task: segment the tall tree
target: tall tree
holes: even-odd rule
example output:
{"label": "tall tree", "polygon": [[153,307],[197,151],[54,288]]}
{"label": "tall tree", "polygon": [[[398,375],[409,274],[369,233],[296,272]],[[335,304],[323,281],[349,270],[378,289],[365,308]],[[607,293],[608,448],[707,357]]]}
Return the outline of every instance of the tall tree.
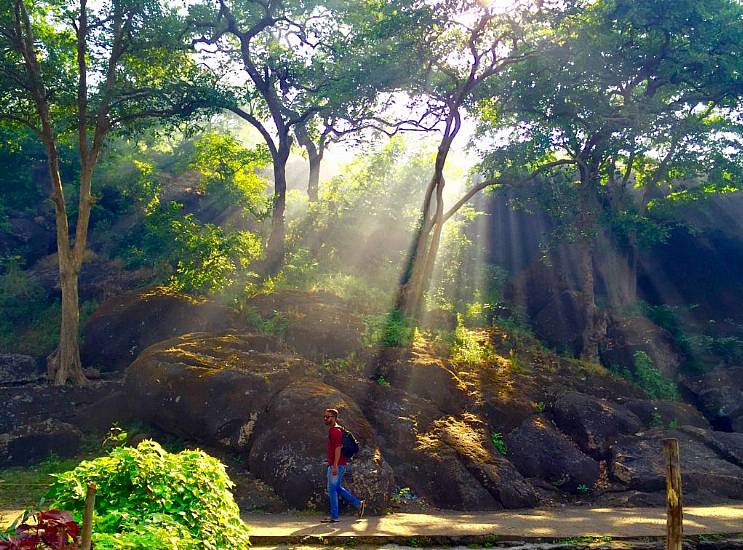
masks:
{"label": "tall tree", "polygon": [[445,183],[444,168],[453,143],[461,129],[466,110],[472,106],[481,88],[512,65],[517,65],[534,56],[536,52],[524,46],[523,35],[546,24],[547,16],[554,8],[545,3],[515,5],[508,13],[489,3],[472,0],[430,2],[434,22],[421,39],[426,62],[413,88],[419,108],[424,113],[420,120],[435,119],[442,134],[435,158],[432,177],[427,187],[418,225],[401,281],[396,306],[403,315],[416,318],[420,313],[423,296],[429,284],[437,255],[444,223],[477,192],[500,181],[493,179],[480,181],[449,209],[445,210],[443,199]]}
{"label": "tall tree", "polygon": [[[62,316],[58,349],[49,360],[48,375],[53,384],[85,383],[80,361],[78,337],[79,333],[78,280],[85,253],[91,209],[94,199],[92,188],[94,170],[108,135],[115,130],[133,130],[154,119],[183,119],[191,115],[198,106],[206,103],[206,86],[181,44],[181,21],[175,11],[165,7],[157,0],[113,0],[109,3],[90,6],[83,0],[78,3],[59,0],[31,2],[27,0],[0,0],[0,119],[3,123],[20,124],[31,128],[43,144],[46,152],[56,223],[56,234],[62,297]],[[69,192],[65,192],[59,166],[59,145],[66,140],[75,141],[79,154],[78,200],[74,234],[70,232]]]}
{"label": "tall tree", "polygon": [[[271,229],[267,245],[264,271],[275,274],[282,266],[285,246],[286,166],[295,137],[308,150],[311,166],[310,197],[316,200],[320,162],[327,142],[346,132],[335,125],[323,127],[322,122],[341,119],[340,113],[354,111],[353,107],[373,98],[376,90],[393,73],[383,71],[378,50],[369,29],[380,29],[379,21],[391,22],[394,11],[391,3],[372,0],[341,0],[336,2],[285,0],[216,0],[192,8],[192,18],[197,34],[194,42],[226,65],[225,72],[234,72],[237,63],[247,79],[244,84],[232,82],[235,102],[227,108],[255,127],[266,142],[273,159],[274,190]],[[403,42],[401,37],[390,34],[383,42],[393,52],[392,46]]]}
{"label": "tall tree", "polygon": [[311,118],[295,127],[296,142],[306,150],[309,163],[308,196],[311,203],[318,200],[320,165],[328,145],[343,142],[361,143],[380,133],[391,136],[405,126],[413,128],[405,115],[393,115],[395,105],[399,103],[399,95],[408,90],[415,72],[409,68],[420,66],[424,61],[418,46],[419,34],[418,29],[427,28],[432,23],[427,6],[405,0],[389,0],[385,2],[366,1],[349,3],[341,12],[336,4],[335,15],[346,29],[342,38],[335,47],[336,55],[334,64],[325,66],[321,77],[324,102]]}
{"label": "tall tree", "polygon": [[[730,184],[740,146],[739,127],[735,120],[739,108],[742,89],[740,49],[743,44],[743,12],[739,3],[732,0],[714,0],[707,2],[656,0],[639,3],[628,0],[603,0],[589,3],[564,20],[553,33],[543,38],[553,45],[531,63],[511,68],[493,87],[498,103],[485,99],[481,104],[488,131],[501,139],[488,154],[482,169],[491,177],[508,175],[527,184],[519,191],[542,205],[557,220],[561,241],[573,243],[578,252],[578,269],[586,324],[582,339],[581,357],[596,362],[604,325],[596,300],[596,237],[608,226],[622,229],[629,257],[622,271],[626,274],[610,282],[615,299],[625,303],[635,301],[637,246],[649,233],[648,207],[652,199],[700,179],[720,188]],[[538,179],[523,178],[539,166],[548,167]]]}
{"label": "tall tree", "polygon": [[321,90],[323,65],[332,66],[334,51],[333,46],[339,31],[334,27],[332,12],[317,1],[303,2],[276,0],[218,0],[194,6],[191,13],[197,36],[193,43],[201,45],[203,54],[214,53],[214,59],[225,63],[225,72],[235,71],[236,64],[246,75],[246,84],[233,82],[234,101],[226,107],[256,128],[264,139],[272,156],[274,187],[271,229],[267,244],[264,272],[276,273],[283,264],[285,241],[285,216],[287,183],[286,166],[291,150],[294,128],[308,121],[324,101]]}

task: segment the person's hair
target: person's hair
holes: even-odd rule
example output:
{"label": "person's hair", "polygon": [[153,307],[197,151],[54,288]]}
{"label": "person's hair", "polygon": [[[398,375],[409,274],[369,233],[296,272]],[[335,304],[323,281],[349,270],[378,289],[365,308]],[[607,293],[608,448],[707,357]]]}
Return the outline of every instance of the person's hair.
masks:
{"label": "person's hair", "polygon": [[339,413],[337,409],[329,408],[324,411],[331,414],[332,414],[334,418],[338,418]]}

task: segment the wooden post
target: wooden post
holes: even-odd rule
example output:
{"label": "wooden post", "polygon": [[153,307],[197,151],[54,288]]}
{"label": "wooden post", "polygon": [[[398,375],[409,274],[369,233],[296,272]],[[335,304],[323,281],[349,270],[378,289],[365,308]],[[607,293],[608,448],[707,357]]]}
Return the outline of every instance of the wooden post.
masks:
{"label": "wooden post", "polygon": [[81,541],[80,550],[91,550],[92,529],[96,490],[96,485],[93,483],[89,483],[87,487],[84,512],[83,516]]}
{"label": "wooden post", "polygon": [[679,457],[679,447],[677,439],[664,439],[663,443],[665,459],[666,492],[667,502],[667,550],[681,550],[683,539],[683,521],[681,475]]}

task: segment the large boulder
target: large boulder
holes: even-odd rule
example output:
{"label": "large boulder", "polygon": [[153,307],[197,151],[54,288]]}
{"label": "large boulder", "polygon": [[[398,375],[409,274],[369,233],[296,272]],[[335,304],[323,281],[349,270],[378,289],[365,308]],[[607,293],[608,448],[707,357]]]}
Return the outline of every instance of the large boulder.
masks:
{"label": "large boulder", "polygon": [[0,385],[14,385],[41,381],[45,378],[46,374],[39,366],[36,362],[33,357],[19,354],[6,354],[0,353]]}
{"label": "large boulder", "polygon": [[638,352],[645,352],[652,360],[653,366],[667,377],[673,379],[676,375],[682,359],[674,347],[672,335],[645,317],[629,317],[613,318],[608,325],[607,336],[602,345],[601,358],[603,363],[609,365],[615,364],[632,370],[634,366],[634,354]]}
{"label": "large boulder", "polygon": [[709,423],[698,409],[683,401],[630,399],[622,400],[622,404],[639,418],[646,426],[659,427],[663,426],[667,427],[692,426],[699,428],[710,428]]}
{"label": "large boulder", "polygon": [[623,434],[632,434],[637,432],[644,426],[639,418],[628,409],[616,403],[577,392],[567,392],[556,400],[552,407],[555,423],[561,430],[573,439],[584,452],[597,459],[605,458],[609,452],[609,448],[617,437]]}
{"label": "large boulder", "polygon": [[56,244],[53,217],[51,220],[42,216],[31,217],[15,216],[10,216],[3,231],[0,231],[0,252],[4,254],[16,254],[20,251],[30,266],[36,259],[45,256],[54,250]]}
{"label": "large boulder", "polygon": [[743,469],[736,465],[723,459],[710,447],[680,431],[667,431],[657,429],[635,436],[621,436],[612,449],[611,466],[611,476],[632,489],[648,492],[659,491],[665,487],[665,461],[662,442],[664,438],[673,437],[679,441],[680,464],[684,492],[738,499],[743,498]]}
{"label": "large boulder", "polygon": [[731,368],[719,367],[702,376],[690,377],[682,381],[682,387],[695,402],[716,429],[727,431],[734,431],[743,432],[743,367]]}
{"label": "large boulder", "polygon": [[549,482],[563,490],[576,491],[580,485],[592,487],[599,478],[599,463],[582,453],[575,443],[558,430],[551,421],[540,415],[531,417],[505,437],[508,458],[515,464],[520,473],[527,477],[538,478]]}
{"label": "large boulder", "polygon": [[[449,416],[436,421],[430,431],[419,435],[416,449],[417,485],[424,487],[438,505],[454,504],[460,509],[518,508],[534,506],[538,499],[535,489],[518,471],[510,461],[500,455],[488,438],[483,424],[475,415],[465,414],[460,417]],[[482,492],[483,487],[488,493]]]}
{"label": "large boulder", "polygon": [[683,426],[678,429],[691,437],[700,441],[716,452],[719,456],[743,469],[743,433],[735,433],[715,431],[689,426]]}
{"label": "large boulder", "polygon": [[85,342],[81,352],[83,363],[97,368],[102,371],[110,371],[124,369],[147,347],[157,342],[176,336],[193,332],[222,332],[228,328],[241,326],[236,314],[232,309],[208,302],[202,302],[160,287],[113,298],[104,303],[93,313],[84,330]]}
{"label": "large boulder", "polygon": [[287,290],[270,294],[255,296],[247,305],[263,319],[276,319],[278,324],[285,323],[285,330],[283,336],[288,345],[301,354],[314,360],[322,361],[326,358],[344,358],[361,347],[361,339],[366,329],[366,325],[350,304],[335,295],[325,292],[310,292]]}
{"label": "large boulder", "polygon": [[121,388],[121,383],[117,381],[92,381],[85,386],[52,386],[45,383],[0,387],[0,401],[3,405],[3,411],[0,415],[0,433],[7,432],[12,432],[24,426],[52,419],[71,424],[78,425],[79,412]]}
{"label": "large boulder", "polygon": [[581,304],[584,299],[582,293],[576,290],[562,290],[554,295],[545,305],[534,314],[532,321],[535,332],[540,337],[559,349],[572,350],[579,350],[581,345],[581,335],[586,324],[585,314]]}
{"label": "large boulder", "polygon": [[353,400],[338,390],[314,379],[304,378],[295,381],[284,388],[276,395],[257,426],[249,455],[250,471],[271,485],[279,496],[295,507],[320,507],[326,504],[327,430],[323,423],[322,414],[325,408],[339,409],[341,424],[353,432],[360,444],[361,450],[354,458],[344,483],[357,496],[366,500],[370,510],[380,512],[386,505],[393,486],[393,471],[382,457],[372,428]]}
{"label": "large boulder", "polygon": [[161,342],[145,350],[127,370],[125,381],[125,389],[139,417],[168,432],[197,439],[203,442],[241,452],[248,451],[254,427],[274,396],[293,379],[310,373],[315,366],[299,356],[282,351],[281,345],[271,336],[249,333],[229,333],[221,335],[194,333]]}
{"label": "large boulder", "polygon": [[70,424],[52,419],[48,419],[42,422],[27,424],[10,433],[0,434],[0,467],[26,466],[47,458],[52,453],[61,457],[73,456],[79,451],[82,438],[82,434],[80,430]]}

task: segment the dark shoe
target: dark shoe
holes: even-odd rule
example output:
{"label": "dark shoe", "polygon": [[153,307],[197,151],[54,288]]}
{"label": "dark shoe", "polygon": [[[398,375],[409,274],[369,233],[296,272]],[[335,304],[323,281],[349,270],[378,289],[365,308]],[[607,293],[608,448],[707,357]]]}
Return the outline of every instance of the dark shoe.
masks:
{"label": "dark shoe", "polygon": [[321,523],[334,523],[339,522],[339,519],[336,519],[328,517],[321,520],[320,519]]}
{"label": "dark shoe", "polygon": [[363,517],[365,510],[365,500],[361,500],[359,505],[358,512],[358,517],[359,519],[363,518]]}

